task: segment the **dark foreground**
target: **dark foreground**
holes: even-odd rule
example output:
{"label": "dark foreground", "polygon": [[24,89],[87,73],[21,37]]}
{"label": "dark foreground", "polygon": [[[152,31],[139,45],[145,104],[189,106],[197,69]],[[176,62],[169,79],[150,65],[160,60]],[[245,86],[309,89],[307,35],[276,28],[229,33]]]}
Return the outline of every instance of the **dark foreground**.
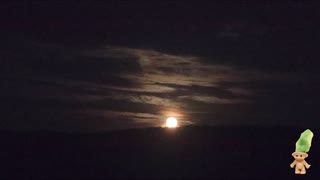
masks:
{"label": "dark foreground", "polygon": [[295,143],[303,129],[275,128],[247,127],[196,127],[191,126],[175,129],[152,128],[121,131],[97,134],[28,133],[1,133],[0,178],[25,178],[29,179],[58,178],[68,179],[83,178],[174,178],[230,178],[235,179],[254,178],[279,179],[277,178],[320,179],[320,130],[310,128],[315,134],[307,162],[312,165],[305,175],[295,175],[293,170],[289,166],[293,159],[291,155],[295,147]]}

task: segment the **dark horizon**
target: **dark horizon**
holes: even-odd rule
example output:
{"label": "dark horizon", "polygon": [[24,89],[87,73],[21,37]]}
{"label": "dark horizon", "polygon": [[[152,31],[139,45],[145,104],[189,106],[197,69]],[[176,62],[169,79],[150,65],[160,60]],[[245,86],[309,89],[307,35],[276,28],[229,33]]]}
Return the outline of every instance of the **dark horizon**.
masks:
{"label": "dark horizon", "polygon": [[320,4],[315,2],[297,2],[289,1],[278,3],[274,2],[254,3],[243,1],[209,2],[204,3],[150,2],[96,1],[88,3],[84,2],[51,2],[47,1],[17,2],[6,1],[1,5],[0,18],[1,55],[0,66],[1,91],[0,96],[0,131],[48,131],[71,132],[96,132],[136,128],[158,127],[163,125],[167,117],[172,116],[177,118],[180,125],[240,126],[277,126],[319,128],[320,84],[318,43],[320,30],[319,13]]}
{"label": "dark horizon", "polygon": [[[306,175],[296,175],[290,165],[294,159],[291,154],[295,149],[295,143],[304,129],[280,128],[268,128],[262,127],[258,128],[246,127],[233,128],[229,126],[222,128],[189,126],[176,129],[147,128],[143,130],[125,130],[110,132],[86,134],[62,133],[23,133],[1,134],[0,139],[2,143],[0,170],[2,178],[16,179],[61,178],[86,178],[90,179],[103,178],[150,178],[154,179],[173,178],[196,178],[202,178],[219,179],[223,178],[234,179],[252,178],[265,179],[276,179],[281,178],[288,179],[319,179],[319,156],[320,144],[315,135],[307,161],[311,166]],[[314,134],[320,130],[312,128]]]}

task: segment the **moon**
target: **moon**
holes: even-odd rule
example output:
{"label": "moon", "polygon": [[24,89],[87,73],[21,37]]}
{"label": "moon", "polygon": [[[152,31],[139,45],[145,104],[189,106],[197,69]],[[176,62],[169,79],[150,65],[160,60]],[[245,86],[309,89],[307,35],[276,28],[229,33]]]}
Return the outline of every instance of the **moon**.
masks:
{"label": "moon", "polygon": [[166,126],[169,128],[173,128],[177,127],[177,119],[173,117],[168,117],[170,118],[167,118],[166,122]]}

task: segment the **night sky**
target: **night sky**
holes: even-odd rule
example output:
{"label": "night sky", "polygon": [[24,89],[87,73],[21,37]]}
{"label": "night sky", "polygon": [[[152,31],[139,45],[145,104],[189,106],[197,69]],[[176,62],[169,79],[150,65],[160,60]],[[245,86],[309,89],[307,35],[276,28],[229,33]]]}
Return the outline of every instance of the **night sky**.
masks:
{"label": "night sky", "polygon": [[92,132],[131,128],[158,127],[163,125],[167,117],[172,116],[177,118],[180,125],[239,125],[320,127],[319,109],[320,105],[319,43],[320,27],[320,5],[313,1],[272,3],[268,1],[259,4],[245,1],[208,2],[203,4],[169,1],[152,1],[148,2],[121,1],[59,2],[39,1],[14,3],[6,1],[0,5],[0,80],[0,129],[19,131],[43,131]]}

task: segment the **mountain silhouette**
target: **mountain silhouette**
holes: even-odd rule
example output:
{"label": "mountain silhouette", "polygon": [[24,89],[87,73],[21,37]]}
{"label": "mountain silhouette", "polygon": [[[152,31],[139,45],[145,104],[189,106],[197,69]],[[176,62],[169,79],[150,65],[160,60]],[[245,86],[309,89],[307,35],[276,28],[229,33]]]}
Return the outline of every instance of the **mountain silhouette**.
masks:
{"label": "mountain silhouette", "polygon": [[240,126],[196,126],[192,125],[174,129],[158,128],[132,129],[100,133],[68,133],[46,132],[4,132],[0,133],[1,147],[0,159],[1,171],[0,178],[25,178],[29,179],[42,178],[161,178],[229,178],[235,179],[256,178],[274,179],[279,178],[304,178],[308,179],[320,177],[320,145],[317,133],[320,130],[310,128],[315,134],[307,161],[311,166],[306,175],[296,175],[289,165],[294,160],[291,155],[295,149],[295,143],[305,129],[299,128],[276,127]]}

